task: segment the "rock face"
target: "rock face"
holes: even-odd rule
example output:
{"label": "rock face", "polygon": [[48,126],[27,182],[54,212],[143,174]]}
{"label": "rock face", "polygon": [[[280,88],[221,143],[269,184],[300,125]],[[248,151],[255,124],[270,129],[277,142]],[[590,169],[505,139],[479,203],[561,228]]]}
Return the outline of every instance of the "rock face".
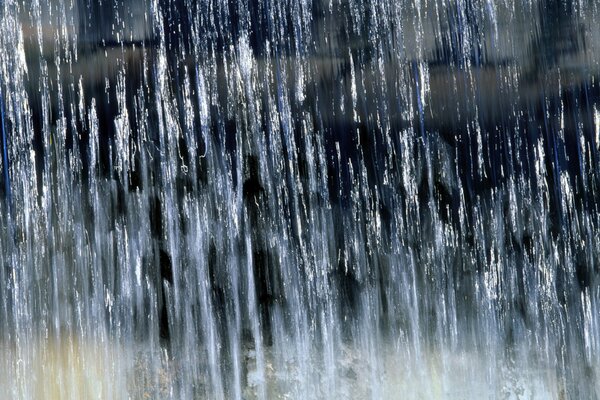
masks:
{"label": "rock face", "polygon": [[[27,357],[19,361],[30,366],[25,378],[11,372],[17,372],[10,369],[2,369],[6,373],[0,379],[0,387],[5,395],[14,398],[34,398],[42,400],[53,400],[69,398],[122,398],[124,394],[128,393],[128,376],[122,373],[131,370],[130,354],[113,342],[101,345],[92,341],[65,337],[55,340],[38,340],[28,344]],[[16,356],[14,348],[9,348],[2,346],[3,359],[1,366],[6,366],[6,361]]]}

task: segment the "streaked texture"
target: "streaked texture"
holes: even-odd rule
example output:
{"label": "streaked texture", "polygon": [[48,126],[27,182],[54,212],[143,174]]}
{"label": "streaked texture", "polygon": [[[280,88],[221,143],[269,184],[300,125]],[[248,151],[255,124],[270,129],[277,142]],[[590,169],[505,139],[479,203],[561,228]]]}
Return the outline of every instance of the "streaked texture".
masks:
{"label": "streaked texture", "polygon": [[0,392],[8,398],[303,399],[598,399],[600,393],[600,3],[593,0],[102,0],[1,0],[0,5],[0,133]]}

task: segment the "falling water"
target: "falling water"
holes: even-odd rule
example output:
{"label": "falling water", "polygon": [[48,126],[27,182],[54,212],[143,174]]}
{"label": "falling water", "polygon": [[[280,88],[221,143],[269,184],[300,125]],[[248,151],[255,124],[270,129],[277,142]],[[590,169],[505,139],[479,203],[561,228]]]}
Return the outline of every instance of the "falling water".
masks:
{"label": "falling water", "polygon": [[0,5],[0,322],[0,394],[10,399],[168,399],[334,399],[596,399],[600,397],[600,4],[594,0],[1,0]]}

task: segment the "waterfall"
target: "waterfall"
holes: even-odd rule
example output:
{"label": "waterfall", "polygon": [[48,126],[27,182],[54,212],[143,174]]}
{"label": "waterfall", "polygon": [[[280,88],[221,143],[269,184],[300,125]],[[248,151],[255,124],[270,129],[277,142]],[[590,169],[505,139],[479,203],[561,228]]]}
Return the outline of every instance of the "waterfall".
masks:
{"label": "waterfall", "polygon": [[600,399],[600,84],[600,5],[590,0],[0,0],[0,394],[13,399]]}

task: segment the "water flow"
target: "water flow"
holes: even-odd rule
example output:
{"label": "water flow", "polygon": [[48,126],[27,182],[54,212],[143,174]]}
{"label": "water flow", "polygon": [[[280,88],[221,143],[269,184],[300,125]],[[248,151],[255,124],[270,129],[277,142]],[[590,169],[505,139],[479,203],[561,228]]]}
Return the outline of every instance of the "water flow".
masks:
{"label": "water flow", "polygon": [[0,185],[0,391],[11,398],[253,399],[400,398],[597,399],[600,395],[600,174],[600,34],[598,2],[589,0],[267,0],[77,0],[5,0],[0,3],[0,106],[2,142]]}

